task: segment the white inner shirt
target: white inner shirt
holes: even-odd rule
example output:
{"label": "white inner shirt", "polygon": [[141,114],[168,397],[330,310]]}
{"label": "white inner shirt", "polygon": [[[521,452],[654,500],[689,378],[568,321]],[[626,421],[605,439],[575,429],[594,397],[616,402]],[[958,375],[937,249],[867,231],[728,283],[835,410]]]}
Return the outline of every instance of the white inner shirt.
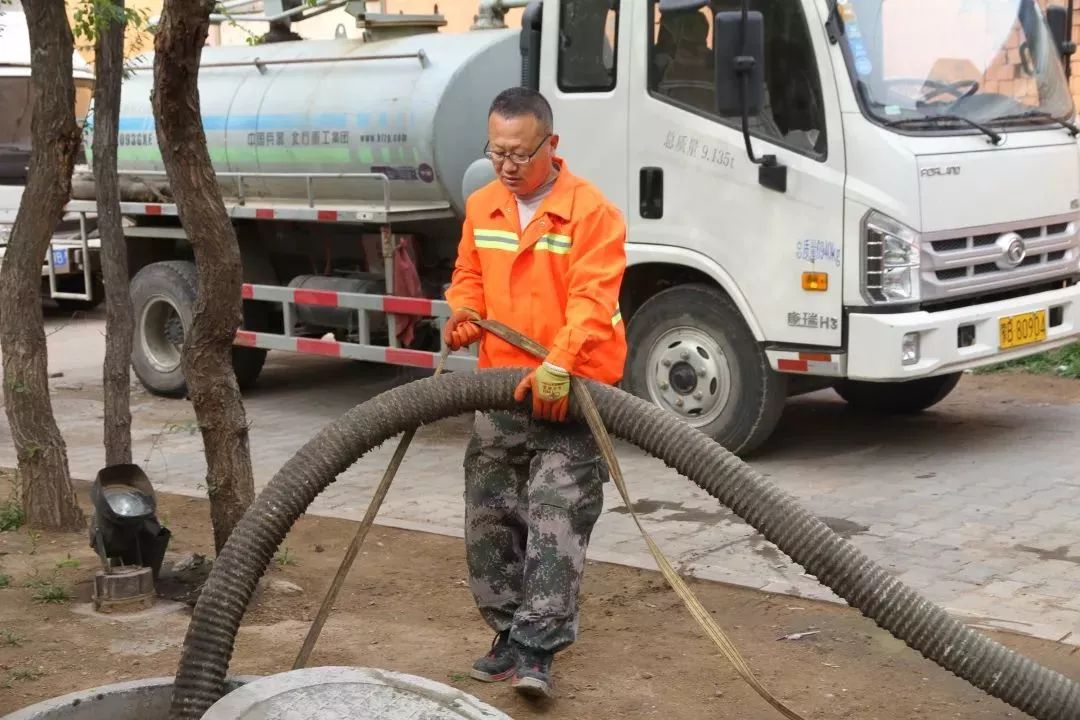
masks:
{"label": "white inner shirt", "polygon": [[518,208],[519,216],[519,225],[523,232],[532,220],[538,208],[545,198],[549,195],[558,176],[556,173],[547,181],[535,191],[529,195],[525,196],[515,196]]}

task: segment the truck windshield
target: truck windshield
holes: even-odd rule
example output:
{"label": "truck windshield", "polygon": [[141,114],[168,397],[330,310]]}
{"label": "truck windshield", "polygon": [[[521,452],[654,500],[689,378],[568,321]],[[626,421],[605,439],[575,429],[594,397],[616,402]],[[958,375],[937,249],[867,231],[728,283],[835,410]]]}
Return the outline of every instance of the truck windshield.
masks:
{"label": "truck windshield", "polygon": [[909,131],[972,131],[972,123],[999,128],[1053,123],[1071,119],[1074,107],[1056,45],[1037,0],[838,0],[837,12],[843,25],[843,40],[852,76],[865,111],[885,124],[902,126]]}

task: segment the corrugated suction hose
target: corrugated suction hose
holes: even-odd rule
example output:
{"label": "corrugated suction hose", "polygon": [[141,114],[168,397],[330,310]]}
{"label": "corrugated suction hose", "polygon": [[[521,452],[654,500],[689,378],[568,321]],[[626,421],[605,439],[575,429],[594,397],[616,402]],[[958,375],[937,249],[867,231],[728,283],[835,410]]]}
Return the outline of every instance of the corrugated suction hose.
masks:
{"label": "corrugated suction hose", "polygon": [[[801,506],[796,501],[708,437],[654,405],[607,385],[587,383],[607,429],[665,462],[719,500],[840,597],[921,654],[979,688],[1040,720],[1080,719],[1080,684],[1011,650],[963,624],[882,569]],[[221,551],[193,612],[175,682],[170,717],[174,720],[198,720],[224,693],[226,675],[239,625],[257,584],[292,525],[323,489],[362,455],[403,431],[462,413],[516,408],[512,393],[524,370],[485,370],[418,380],[388,391],[357,406],[319,432],[288,461],[253,502]],[[571,413],[580,419],[580,409],[572,401]]]}

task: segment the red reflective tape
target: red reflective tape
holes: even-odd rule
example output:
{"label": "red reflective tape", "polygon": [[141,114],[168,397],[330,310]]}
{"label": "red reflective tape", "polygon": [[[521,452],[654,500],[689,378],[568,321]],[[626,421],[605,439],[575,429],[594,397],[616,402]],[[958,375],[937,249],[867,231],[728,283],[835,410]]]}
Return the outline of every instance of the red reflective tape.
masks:
{"label": "red reflective tape", "polygon": [[428,368],[434,368],[436,363],[434,354],[426,352],[408,349],[388,348],[385,353],[385,359],[387,363],[395,365],[405,365]]}
{"label": "red reflective tape", "polygon": [[252,285],[248,283],[244,283],[242,286],[242,299],[252,299],[254,295],[254,291]]}
{"label": "red reflective tape", "polygon": [[831,354],[825,353],[820,353],[800,352],[799,355],[800,360],[823,362],[831,362],[832,358]]}
{"label": "red reflective tape", "polygon": [[275,211],[272,209],[261,208],[255,210],[255,215],[256,219],[274,219],[275,215]]}
{"label": "red reflective tape", "polygon": [[338,307],[338,293],[332,291],[310,290],[305,290],[299,289],[294,291],[293,296],[293,300],[295,304],[322,306],[325,307]]}
{"label": "red reflective tape", "polygon": [[296,342],[296,347],[298,352],[303,353],[334,357],[340,357],[341,353],[340,342],[318,339],[299,338]]}
{"label": "red reflective tape", "polygon": [[256,347],[256,333],[251,331],[239,330],[236,333],[233,344],[248,347]]}
{"label": "red reflective tape", "polygon": [[154,205],[146,204],[144,210],[145,208],[145,214],[150,215],[162,215],[162,205]]}
{"label": "red reflective tape", "polygon": [[803,360],[778,359],[778,368],[780,371],[803,372],[808,372],[808,361]]}
{"label": "red reflective tape", "polygon": [[317,213],[317,219],[320,221],[337,221],[338,217],[338,212],[333,210],[318,210]]}
{"label": "red reflective tape", "polygon": [[383,301],[383,308],[384,312],[405,314],[410,315],[432,315],[432,301],[424,298],[385,297]]}

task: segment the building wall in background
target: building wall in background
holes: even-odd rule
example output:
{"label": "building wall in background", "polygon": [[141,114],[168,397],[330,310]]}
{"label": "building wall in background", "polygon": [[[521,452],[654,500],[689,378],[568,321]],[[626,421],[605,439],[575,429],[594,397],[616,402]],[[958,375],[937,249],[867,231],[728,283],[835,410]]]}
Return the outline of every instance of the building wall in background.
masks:
{"label": "building wall in background", "polygon": [[[153,50],[153,37],[145,32],[136,33],[129,30],[125,34],[125,49],[124,54],[127,59]],[[125,4],[127,8],[139,11],[146,10],[151,17],[160,15],[163,0],[126,0]],[[75,48],[85,60],[92,65],[94,60],[93,44],[88,44],[86,39],[77,37],[75,41]],[[76,10],[89,4],[86,0],[65,0],[66,9],[69,19],[74,25],[74,14]]]}

